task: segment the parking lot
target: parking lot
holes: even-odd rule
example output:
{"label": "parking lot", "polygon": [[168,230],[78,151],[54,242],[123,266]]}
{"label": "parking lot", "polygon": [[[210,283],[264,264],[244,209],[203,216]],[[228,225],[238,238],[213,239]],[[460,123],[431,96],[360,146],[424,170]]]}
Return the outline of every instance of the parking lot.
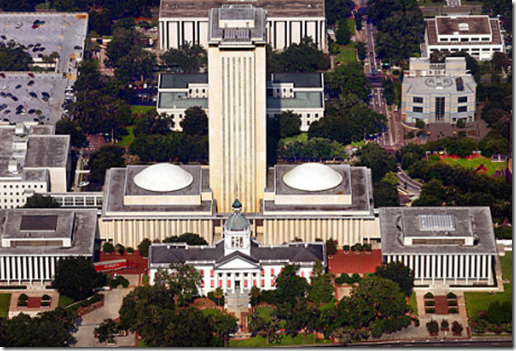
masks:
{"label": "parking lot", "polygon": [[34,73],[34,78],[30,77],[27,73],[13,73],[5,72],[5,78],[0,77],[0,121],[4,124],[9,123],[30,122],[35,123],[40,121],[46,123],[55,123],[61,118],[62,112],[62,107],[65,97],[65,89],[67,85],[72,85],[73,81],[63,78],[61,74],[49,73]]}
{"label": "parking lot", "polygon": [[[57,52],[61,58],[59,63],[58,72],[70,72],[73,68],[70,59],[82,59],[84,48],[84,42],[87,32],[87,24],[88,18],[86,13],[74,14],[44,14],[36,13],[32,14],[24,13],[5,13],[0,15],[0,39],[3,43],[12,40],[27,47],[32,46],[27,50],[34,60],[38,60],[44,55],[49,55],[53,52]],[[37,50],[33,46],[40,44]]]}

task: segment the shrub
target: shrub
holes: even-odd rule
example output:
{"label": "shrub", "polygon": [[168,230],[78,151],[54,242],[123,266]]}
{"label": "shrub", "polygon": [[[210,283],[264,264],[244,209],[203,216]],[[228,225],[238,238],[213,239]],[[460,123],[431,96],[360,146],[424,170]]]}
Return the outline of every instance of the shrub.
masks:
{"label": "shrub", "polygon": [[496,327],[495,325],[494,332],[498,335],[499,335],[503,332],[503,328],[502,327],[497,325]]}
{"label": "shrub", "polygon": [[27,301],[29,297],[24,293],[23,293],[19,296],[19,300],[22,301]]}
{"label": "shrub", "polygon": [[439,331],[439,326],[437,322],[433,320],[427,323],[426,322],[426,326],[429,332],[430,333],[432,334],[440,332]]}
{"label": "shrub", "polygon": [[457,301],[453,300],[449,301],[448,301],[447,305],[450,306],[457,306]]}
{"label": "shrub", "polygon": [[109,286],[112,288],[115,288],[122,284],[123,288],[127,288],[129,285],[129,281],[124,277],[119,275],[114,279],[109,282]]}
{"label": "shrub", "polygon": [[327,255],[332,256],[337,252],[337,247],[335,241],[331,238],[326,241],[326,245]]}
{"label": "shrub", "polygon": [[352,280],[350,284],[356,283],[361,281],[362,280],[361,276],[357,273],[353,273],[352,277],[351,275],[351,280]]}
{"label": "shrub", "polygon": [[134,252],[134,248],[130,247],[126,247],[128,248],[126,249],[127,253],[133,253]]}
{"label": "shrub", "polygon": [[138,246],[139,253],[144,257],[148,257],[149,248],[151,244],[151,242],[148,238],[144,238]]}
{"label": "shrub", "polygon": [[458,313],[458,309],[456,308],[451,308],[447,311],[451,314],[454,314]]}
{"label": "shrub", "polygon": [[423,129],[425,126],[425,122],[422,120],[418,119],[415,124],[416,128]]}
{"label": "shrub", "polygon": [[350,249],[350,245],[344,245],[343,248],[344,251],[349,251]]}
{"label": "shrub", "polygon": [[46,294],[42,296],[42,301],[50,301],[51,299],[52,298],[48,295]]}
{"label": "shrub", "polygon": [[449,324],[447,320],[445,319],[443,319],[441,323],[441,328],[448,328],[449,326]]}
{"label": "shrub", "polygon": [[362,244],[358,243],[356,245],[356,250],[360,252],[364,251],[364,246]]}
{"label": "shrub", "polygon": [[434,295],[431,293],[429,292],[423,296],[427,299],[433,299]]}
{"label": "shrub", "polygon": [[455,321],[454,321],[452,325],[452,329],[453,333],[457,333],[458,334],[462,332],[463,328],[461,324],[459,322]]}
{"label": "shrub", "polygon": [[364,247],[366,252],[371,252],[372,250],[372,244],[365,244]]}
{"label": "shrub", "polygon": [[466,131],[459,131],[458,136],[462,138],[462,137],[466,137],[467,135]]}
{"label": "shrub", "polygon": [[122,244],[118,243],[115,247],[115,249],[119,254],[123,254],[125,250],[125,248]]}
{"label": "shrub", "polygon": [[419,319],[415,318],[411,318],[412,321],[414,321],[416,327],[419,327],[420,326],[420,322]]}
{"label": "shrub", "polygon": [[103,247],[103,251],[106,253],[110,253],[114,251],[115,249],[113,245],[109,242],[105,242],[107,243],[104,243]]}
{"label": "shrub", "polygon": [[485,333],[486,328],[487,326],[487,322],[484,320],[479,320],[475,326],[474,329],[476,333]]}
{"label": "shrub", "polygon": [[414,132],[412,131],[408,133],[404,136],[404,139],[413,139],[415,136]]}
{"label": "shrub", "polygon": [[[224,295],[219,299],[218,299],[214,296],[214,292],[209,292],[208,294],[208,298],[214,302],[219,306],[224,306]],[[219,303],[220,300],[220,305]]]}
{"label": "shrub", "polygon": [[456,124],[458,128],[464,128],[466,125],[465,121],[463,120],[465,119],[459,119]]}
{"label": "shrub", "polygon": [[426,313],[435,313],[435,309],[433,308],[427,308],[426,311]]}
{"label": "shrub", "polygon": [[42,307],[46,307],[50,306],[50,302],[48,301],[42,301],[41,304]]}
{"label": "shrub", "polygon": [[432,300],[427,300],[429,301],[425,301],[425,306],[435,306],[435,302]]}
{"label": "shrub", "polygon": [[451,292],[447,294],[447,298],[450,299],[455,299],[458,297],[453,293]]}
{"label": "shrub", "polygon": [[19,300],[18,302],[18,306],[21,307],[27,306],[27,300]]}

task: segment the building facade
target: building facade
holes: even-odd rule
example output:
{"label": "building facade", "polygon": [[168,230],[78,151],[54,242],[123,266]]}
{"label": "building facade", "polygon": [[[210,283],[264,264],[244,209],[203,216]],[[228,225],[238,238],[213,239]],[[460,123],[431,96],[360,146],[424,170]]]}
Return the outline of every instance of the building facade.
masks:
{"label": "building facade", "polygon": [[70,146],[70,135],[54,135],[54,125],[34,125],[30,126],[20,123],[15,126],[0,126],[0,208],[12,208],[21,207],[26,204],[26,199],[36,193],[66,192],[68,175],[71,169]]}
{"label": "building facade", "polygon": [[233,212],[224,223],[224,239],[219,241],[212,246],[190,246],[186,244],[154,244],[150,246],[149,255],[150,283],[154,284],[159,269],[164,269],[170,271],[170,264],[182,261],[193,266],[201,272],[202,280],[199,289],[200,295],[206,295],[220,286],[226,294],[245,294],[246,298],[252,286],[256,286],[265,290],[275,289],[275,278],[286,264],[299,264],[300,268],[297,274],[307,279],[311,276],[314,264],[319,260],[326,268],[326,248],[324,242],[300,243],[291,243],[283,245],[262,245],[253,239],[250,225],[246,218],[241,212],[242,208],[240,203],[237,199],[233,204]]}
{"label": "building facade", "polygon": [[465,52],[474,58],[481,61],[486,61],[491,60],[494,53],[499,52],[505,52],[504,44],[499,21],[497,18],[490,18],[485,15],[480,16],[437,16],[434,18],[425,19],[426,25],[425,41],[422,52],[425,57],[429,57],[434,52],[440,51],[446,53]]}
{"label": "building facade", "polygon": [[414,271],[416,285],[488,286],[493,284],[495,258],[498,254],[489,207],[446,207],[444,208],[380,208],[380,215],[382,238],[382,254],[384,262],[400,261]]}
{"label": "building facade", "polygon": [[[265,24],[266,32],[265,40],[273,49],[282,50],[293,44],[300,43],[302,38],[306,36],[310,37],[320,50],[327,51],[326,38],[326,25],[324,1],[300,0],[289,0],[285,2],[273,2],[262,0],[255,0],[252,5],[265,9],[267,16]],[[162,0],[159,13],[160,50],[167,50],[171,48],[179,48],[183,43],[198,44],[208,49],[209,35],[209,13],[212,8],[228,5],[235,5],[236,3],[228,0],[222,1],[209,0],[202,3],[182,0]]]}
{"label": "building facade", "polygon": [[31,285],[35,284],[42,285],[48,284],[54,278],[57,262],[64,257],[77,256],[86,257],[93,261],[95,251],[99,249],[99,245],[95,243],[98,238],[97,209],[5,209],[0,211],[1,231],[0,260],[0,285],[4,284]]}
{"label": "building facade", "polygon": [[415,123],[419,120],[428,123],[447,123],[454,124],[461,120],[465,122],[474,122],[476,107],[476,89],[477,85],[473,77],[466,69],[466,58],[452,57],[447,57],[444,63],[432,63],[429,58],[410,58],[410,68],[403,78],[402,87],[401,115],[403,120],[409,123]]}

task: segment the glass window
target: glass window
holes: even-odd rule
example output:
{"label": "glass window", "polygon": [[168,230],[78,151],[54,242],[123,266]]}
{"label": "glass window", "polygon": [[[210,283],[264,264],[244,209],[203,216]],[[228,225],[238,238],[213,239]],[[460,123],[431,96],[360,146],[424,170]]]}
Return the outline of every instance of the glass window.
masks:
{"label": "glass window", "polygon": [[413,102],[416,103],[423,103],[423,98],[421,97],[413,97]]}
{"label": "glass window", "polygon": [[467,96],[465,97],[458,97],[458,103],[467,103]]}
{"label": "glass window", "polygon": [[421,113],[423,112],[423,108],[422,107],[414,106],[413,108],[413,112],[417,113]]}
{"label": "glass window", "polygon": [[458,112],[467,112],[467,106],[460,106],[462,107],[458,107]]}

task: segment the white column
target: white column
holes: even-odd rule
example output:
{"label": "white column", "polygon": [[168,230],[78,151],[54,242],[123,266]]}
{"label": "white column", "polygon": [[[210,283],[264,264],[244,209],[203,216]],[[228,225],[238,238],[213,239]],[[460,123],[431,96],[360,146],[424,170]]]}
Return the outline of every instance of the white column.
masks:
{"label": "white column", "polygon": [[403,258],[403,262],[405,266],[408,266],[408,255],[404,255]]}
{"label": "white column", "polygon": [[6,257],[6,278],[8,282],[8,284],[11,278],[11,262],[11,257]]}
{"label": "white column", "polygon": [[389,254],[387,257],[387,263],[390,263],[391,261],[391,257]]}
{"label": "white column", "polygon": [[409,268],[412,270],[414,270],[414,255],[410,255],[409,258]]}
{"label": "white column", "polygon": [[459,257],[458,255],[455,255],[453,261],[453,267],[454,275],[453,273],[454,279],[454,283],[457,284],[458,273]]}
{"label": "white column", "polygon": [[435,258],[437,262],[437,266],[436,273],[435,277],[438,278],[442,278],[441,273],[441,260],[442,256],[441,255],[437,255]]}
{"label": "white column", "polygon": [[50,276],[51,280],[54,276],[55,274],[55,265],[57,258],[55,257],[51,257],[51,278]]}
{"label": "white column", "polygon": [[465,278],[464,263],[464,259],[465,255],[460,255],[459,258],[459,278]]}
{"label": "white column", "polygon": [[223,273],[222,274],[222,288],[224,292],[225,294],[227,290],[227,276],[225,272]]}
{"label": "white column", "polygon": [[231,285],[232,283],[231,289],[232,287],[232,291],[234,294],[236,290],[235,287],[235,273],[231,273],[231,283],[232,281]]}
{"label": "white column", "polygon": [[488,273],[488,284],[491,285],[492,283],[492,271],[491,267],[492,257],[490,256],[488,256],[488,261],[487,265]]}
{"label": "white column", "polygon": [[22,271],[21,268],[21,259],[18,255],[16,258],[16,266],[17,278],[21,284]]}
{"label": "white column", "polygon": [[5,271],[5,257],[0,257],[0,278],[1,280],[5,280],[6,279],[4,269]]}
{"label": "white column", "polygon": [[447,272],[448,267],[447,262],[450,256],[448,255],[444,255],[443,258],[443,281],[444,285],[446,283],[446,279],[448,276],[448,270]]}
{"label": "white column", "polygon": [[426,273],[425,277],[427,278],[431,278],[430,271],[430,256],[427,255],[426,258]]}
{"label": "white column", "polygon": [[49,261],[49,257],[47,256],[45,256],[45,279],[48,280],[49,280],[51,276],[50,275],[50,269],[49,271],[50,266]]}
{"label": "white column", "polygon": [[478,283],[480,279],[481,273],[481,257],[480,255],[476,255],[476,260],[477,282]]}
{"label": "white column", "polygon": [[464,257],[465,259],[465,274],[466,284],[468,283],[469,273],[469,263],[470,259],[469,261],[470,256],[466,256]]}
{"label": "white column", "polygon": [[43,283],[44,277],[44,269],[43,260],[43,256],[40,256],[39,259],[39,267],[38,267],[40,272],[39,275],[40,281],[41,279],[41,283]]}
{"label": "white column", "polygon": [[421,278],[422,275],[419,274],[419,261],[420,257],[415,255],[413,256],[414,264],[414,270],[415,278]]}
{"label": "white column", "polygon": [[34,277],[33,274],[33,270],[32,268],[34,257],[29,257],[27,258],[28,268],[29,276],[28,276],[30,284],[31,285],[32,285],[32,281]]}
{"label": "white column", "polygon": [[434,255],[432,255],[431,262],[431,271],[432,285],[435,282],[436,272],[435,268],[436,264],[436,256]]}

